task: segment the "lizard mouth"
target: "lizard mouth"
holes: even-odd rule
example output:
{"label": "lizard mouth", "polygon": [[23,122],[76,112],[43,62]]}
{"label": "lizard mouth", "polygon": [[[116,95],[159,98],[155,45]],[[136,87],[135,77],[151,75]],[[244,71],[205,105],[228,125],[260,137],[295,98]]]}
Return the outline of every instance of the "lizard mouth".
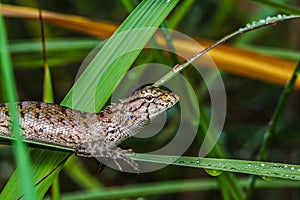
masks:
{"label": "lizard mouth", "polygon": [[163,105],[167,108],[164,110],[166,110],[176,104],[179,100],[179,96],[174,93],[171,93],[167,95],[163,100],[163,101],[165,105]]}

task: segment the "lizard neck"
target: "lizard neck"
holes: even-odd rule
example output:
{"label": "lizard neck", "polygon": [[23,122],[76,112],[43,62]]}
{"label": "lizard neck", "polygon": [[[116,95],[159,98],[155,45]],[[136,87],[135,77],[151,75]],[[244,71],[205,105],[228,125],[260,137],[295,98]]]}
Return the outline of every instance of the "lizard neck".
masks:
{"label": "lizard neck", "polygon": [[149,123],[153,119],[158,115],[174,105],[179,99],[177,95],[171,92],[152,87],[153,86],[148,86],[144,88],[135,92],[129,97],[122,100],[118,104],[113,104],[102,111],[103,112],[98,113],[99,119],[105,130],[102,132],[106,135],[104,138],[108,140],[112,143],[118,144],[127,138],[133,136],[139,132],[139,130]]}
{"label": "lizard neck", "polygon": [[96,113],[100,126],[101,132],[106,135],[104,136],[105,140],[109,141],[110,144],[114,144],[116,145],[122,142],[127,138],[133,135],[132,134],[131,128],[127,126],[132,123],[128,121],[127,120],[126,112],[124,109],[124,104],[120,103],[115,103],[117,104],[111,104],[113,105],[107,107],[100,112]]}
{"label": "lizard neck", "polygon": [[146,116],[147,114],[145,110],[135,109],[136,105],[126,102],[122,101],[107,107],[103,110],[101,112],[97,113],[100,124],[102,131],[105,135],[105,139],[112,143],[117,145],[122,142],[126,139],[137,134],[146,124],[150,123],[150,118]]}

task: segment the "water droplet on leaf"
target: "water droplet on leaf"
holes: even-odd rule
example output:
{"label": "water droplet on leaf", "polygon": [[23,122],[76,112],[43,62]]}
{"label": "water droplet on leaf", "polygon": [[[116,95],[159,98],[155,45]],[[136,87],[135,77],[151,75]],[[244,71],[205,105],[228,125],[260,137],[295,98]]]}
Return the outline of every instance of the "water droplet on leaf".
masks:
{"label": "water droplet on leaf", "polygon": [[213,176],[218,176],[224,172],[220,170],[210,169],[205,169],[205,172],[210,175]]}
{"label": "water droplet on leaf", "polygon": [[275,177],[267,176],[260,176],[263,180],[268,181],[273,181],[277,179]]}
{"label": "water droplet on leaf", "polygon": [[178,160],[177,162],[181,164],[182,164],[186,163],[182,160]]}

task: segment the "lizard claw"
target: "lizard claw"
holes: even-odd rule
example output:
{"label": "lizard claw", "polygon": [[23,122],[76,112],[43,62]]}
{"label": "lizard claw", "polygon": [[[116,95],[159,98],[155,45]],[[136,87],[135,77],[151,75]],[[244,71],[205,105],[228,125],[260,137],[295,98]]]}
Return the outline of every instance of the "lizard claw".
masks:
{"label": "lizard claw", "polygon": [[[113,159],[115,163],[118,167],[120,171],[124,171],[123,170],[121,166],[118,162],[118,160],[121,160],[127,163],[135,172],[139,172],[139,167],[137,163],[133,160],[127,156],[122,152],[125,150],[121,149],[123,150],[119,153],[117,155],[115,158],[116,159]],[[128,151],[125,152],[128,153]]]}
{"label": "lizard claw", "polygon": [[[132,149],[125,150],[117,147],[118,148],[113,148],[110,146],[104,146],[104,142],[92,141],[94,142],[85,143],[79,146],[75,149],[75,154],[80,157],[95,158],[101,163],[105,163],[105,165],[109,165],[107,164],[108,159],[111,159],[113,161],[120,171],[124,171],[132,172],[132,168],[135,172],[139,172],[139,167],[137,163],[127,156],[126,157],[125,153],[133,153]],[[120,161],[124,162],[128,165],[129,165],[131,169],[128,169],[124,170],[120,163],[119,164]],[[100,170],[98,171],[102,171],[102,167],[100,166]]]}
{"label": "lizard claw", "polygon": [[128,153],[132,153],[133,154],[134,153],[133,149],[125,149],[117,148],[116,150],[121,153],[125,154]]}

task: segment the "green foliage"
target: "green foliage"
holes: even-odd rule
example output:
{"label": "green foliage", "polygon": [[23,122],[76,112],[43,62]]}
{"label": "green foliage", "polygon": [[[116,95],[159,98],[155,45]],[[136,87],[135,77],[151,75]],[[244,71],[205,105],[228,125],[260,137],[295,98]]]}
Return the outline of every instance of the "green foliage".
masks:
{"label": "green foliage", "polygon": [[32,177],[32,171],[31,164],[26,153],[27,149],[26,145],[22,142],[22,138],[20,133],[19,120],[17,111],[15,105],[15,103],[17,100],[16,90],[14,82],[14,78],[8,49],[8,45],[6,35],[6,31],[5,27],[1,13],[0,14],[0,55],[2,79],[2,83],[4,86],[4,90],[7,100],[9,104],[9,111],[12,121],[11,127],[13,134],[16,139],[13,143],[13,145],[16,162],[19,167],[17,170],[17,174],[18,179],[23,180],[23,183],[20,188],[23,191],[25,199],[36,199],[36,194],[33,187],[34,187]]}
{"label": "green foliage", "polygon": [[[135,33],[133,37],[127,38],[127,34],[123,34],[122,38],[114,39],[114,37],[106,43],[104,48],[98,53],[85,71],[80,77],[71,90],[67,95],[61,105],[83,110],[89,110],[89,106],[94,104],[90,101],[93,95],[96,95],[97,99],[96,105],[93,109],[101,109],[108,99],[118,83],[125,74],[143,47],[159,25],[177,3],[177,1],[172,1],[171,3],[161,2],[152,3],[151,1],[145,1],[139,5],[123,23],[116,32],[116,34],[137,28],[150,27],[154,27],[151,29],[146,29],[145,31]],[[66,159],[69,154],[52,152],[41,150],[42,151],[34,150],[32,158],[34,165],[33,169],[35,173],[34,179],[36,183],[45,177],[44,176],[51,172],[39,185],[37,188],[40,197],[42,197],[45,193],[54,179],[56,174],[61,170],[62,164]],[[6,186],[1,195],[7,199],[17,199],[22,193],[18,185],[24,185],[14,174]],[[119,57],[115,57],[116,50],[120,50],[118,55],[122,55],[122,52],[126,52],[130,47],[138,49],[132,53]],[[82,92],[77,94],[76,99],[77,104],[71,101],[74,97],[73,90],[78,90]],[[97,90],[91,90],[91,88],[95,88],[97,85]],[[88,96],[87,91],[93,92]],[[136,43],[135,39],[140,41]]]}
{"label": "green foliage", "polygon": [[[38,197],[42,198],[51,185],[55,181],[53,192],[54,198],[71,199],[114,199],[119,198],[169,194],[181,192],[219,190],[223,199],[242,199],[244,195],[242,188],[247,186],[247,179],[236,178],[236,173],[257,175],[263,178],[257,181],[255,187],[264,189],[269,194],[267,188],[279,188],[292,187],[299,188],[299,176],[299,165],[281,164],[277,162],[287,163],[284,146],[297,140],[297,126],[287,124],[288,119],[282,111],[273,128],[280,126],[285,134],[272,135],[272,138],[278,138],[274,145],[270,144],[266,149],[276,162],[250,161],[251,156],[261,142],[270,143],[270,138],[262,138],[260,134],[264,129],[275,106],[269,108],[269,104],[276,105],[273,101],[278,99],[281,89],[262,83],[253,82],[246,84],[251,80],[240,79],[229,74],[224,74],[224,79],[228,89],[230,108],[224,134],[209,156],[218,158],[203,158],[182,156],[178,159],[172,156],[143,154],[127,155],[136,160],[164,164],[172,164],[179,167],[169,167],[154,173],[135,175],[126,175],[107,169],[101,174],[91,175],[79,159],[71,157],[66,164],[65,170],[69,177],[81,187],[85,189],[77,193],[60,193],[58,187],[63,187],[69,184],[58,184],[57,176],[73,149],[34,143],[43,148],[55,148],[57,152],[46,150],[30,149],[29,153],[32,160],[32,166],[21,166],[26,150],[17,151],[16,156],[20,169],[30,171],[22,174],[14,173],[5,187],[2,191],[0,198],[11,199],[16,199],[25,192],[32,191],[33,179],[35,183],[41,181],[36,188]],[[170,27],[176,27],[180,30],[189,32],[194,29],[193,35],[198,35],[212,39],[227,34],[248,22],[266,17],[264,12],[267,7],[258,7],[256,12],[240,13],[240,7],[232,0],[228,0],[217,2],[199,2],[191,0],[183,1],[173,10],[178,1],[152,1],[148,0],[139,4],[119,28],[116,34],[137,28],[150,27],[156,27],[145,32],[137,32],[133,35],[122,35],[122,38],[113,36],[95,56],[88,67],[63,100],[62,105],[86,111],[98,111],[103,107],[122,78],[135,61],[138,64],[156,59],[160,62],[172,63],[163,54],[148,51],[138,56],[156,29],[173,9],[172,15],[168,18]],[[53,78],[60,73],[64,66],[73,64],[71,71],[75,71],[75,67],[83,58],[89,50],[100,42],[94,39],[83,39],[76,35],[74,39],[60,38],[47,42],[48,60],[49,65],[54,73]],[[39,42],[24,42],[13,39],[10,48],[16,70],[25,69],[31,70],[42,67],[39,52],[41,48]],[[255,49],[265,49],[264,45],[274,41],[279,42],[285,52],[285,57],[291,57],[295,60],[299,60],[299,52],[284,47],[289,41],[274,40],[267,28],[260,31],[250,32],[248,38],[241,40],[236,40],[236,44]],[[206,91],[198,77],[194,77],[188,70],[182,72],[188,77],[200,95],[200,105],[193,101],[194,109],[200,107],[201,115],[201,120],[192,122],[199,124],[199,131],[195,144],[200,143],[208,126],[209,113],[207,108]],[[267,5],[271,14],[276,13],[276,10],[291,14],[299,13],[299,9],[285,4],[268,1],[254,0],[262,5]],[[63,80],[51,81],[50,73],[46,69],[44,90],[48,100],[51,101],[51,88]],[[144,140],[134,145],[146,152],[148,146],[155,147],[160,141],[154,139]],[[212,180],[188,180],[185,176],[191,176],[196,178],[205,176],[196,168],[207,169],[206,173],[210,175],[218,175]],[[135,181],[136,186],[111,188],[108,190],[104,185],[110,185],[114,181],[117,186],[127,181]],[[136,1],[122,1],[125,8],[116,8],[118,15],[121,9],[129,11],[136,5]],[[86,8],[95,9],[89,2],[73,2],[73,8]],[[2,52],[8,52],[7,48],[1,51],[1,62],[10,57]],[[155,180],[156,184],[146,185],[140,184],[146,180]],[[61,34],[48,28],[50,37]],[[276,47],[268,47],[267,53],[275,53]],[[255,112],[259,108],[261,112],[247,117],[249,113]],[[285,94],[293,88],[292,84],[285,89]],[[123,55],[129,49],[138,49],[130,53]],[[97,18],[97,12],[90,12],[92,17]],[[188,152],[195,156],[196,149],[192,149]],[[0,34],[4,37],[5,28],[0,29]],[[237,103],[231,103],[233,98],[240,99]],[[0,137],[3,142],[12,138]],[[34,198],[34,191],[26,197]],[[284,26],[283,34],[289,39]],[[17,137],[15,144],[22,144]],[[291,151],[297,148],[298,144],[291,147]],[[183,173],[193,169],[192,174]],[[35,172],[31,177],[30,167]],[[271,35],[265,39],[259,39],[266,35]],[[245,160],[233,159],[227,159],[241,157]],[[12,86],[13,78],[7,84]],[[15,91],[12,87],[6,92]],[[110,18],[117,16],[114,12]],[[268,111],[267,118],[263,113]],[[280,106],[288,106],[286,102]],[[255,97],[247,96],[254,93]],[[172,46],[172,40],[167,42]],[[238,109],[238,115],[233,112]],[[179,181],[169,181],[175,178]],[[258,43],[248,44],[253,41]],[[276,26],[271,30],[277,30]],[[174,125],[168,131],[174,129]],[[1,41],[1,45],[6,44]],[[295,154],[300,153],[295,150]],[[289,179],[288,181],[279,179]],[[263,180],[272,180],[267,182]]]}

